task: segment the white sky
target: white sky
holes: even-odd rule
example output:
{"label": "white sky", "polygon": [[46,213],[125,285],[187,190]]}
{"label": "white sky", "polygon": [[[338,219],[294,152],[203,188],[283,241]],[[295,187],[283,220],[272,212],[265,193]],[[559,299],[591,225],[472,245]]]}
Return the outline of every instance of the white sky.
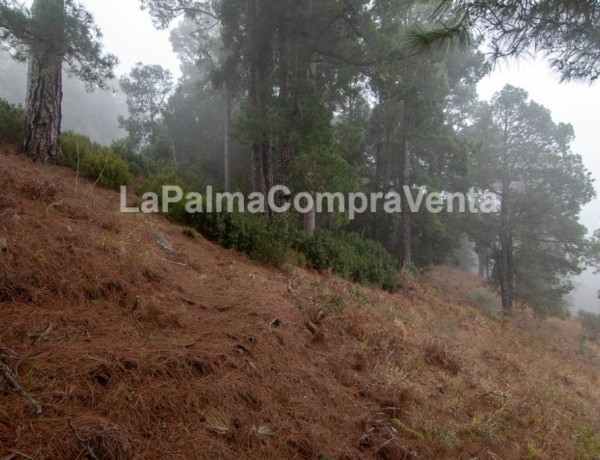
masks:
{"label": "white sky", "polygon": [[117,77],[127,73],[138,61],[147,64],[158,64],[171,70],[177,78],[180,74],[178,57],[173,53],[169,39],[169,31],[160,31],[155,29],[148,11],[140,11],[140,2],[136,0],[79,0],[93,14],[95,21],[103,33],[102,41],[106,51],[116,55],[120,62],[116,70]]}
{"label": "white sky", "polygon": [[[542,60],[534,60],[504,63],[480,83],[479,90],[482,99],[488,99],[508,83],[526,90],[532,99],[549,108],[555,121],[572,123],[577,138],[573,145],[573,151],[582,155],[586,167],[600,180],[600,165],[598,125],[600,118],[600,83],[590,86],[584,83],[559,83],[558,78]],[[91,11],[104,34],[103,42],[106,50],[118,56],[120,63],[116,71],[118,76],[127,73],[135,63],[158,64],[169,69],[179,77],[179,63],[170,46],[168,31],[157,31],[153,26],[149,14],[140,10],[138,0],[82,0],[83,4]],[[576,312],[580,308],[600,312],[600,304],[595,295],[600,286],[600,277],[589,272],[578,280],[580,286],[574,296],[573,307]],[[600,199],[596,199],[584,209],[580,220],[591,232],[600,228]],[[595,185],[600,196],[600,181]]]}

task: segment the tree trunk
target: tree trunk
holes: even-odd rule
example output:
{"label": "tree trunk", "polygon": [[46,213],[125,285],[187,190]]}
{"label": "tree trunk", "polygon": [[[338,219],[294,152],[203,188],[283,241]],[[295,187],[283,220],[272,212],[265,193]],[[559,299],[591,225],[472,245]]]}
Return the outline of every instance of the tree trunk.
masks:
{"label": "tree trunk", "polygon": [[231,189],[230,155],[230,131],[232,112],[232,96],[228,86],[225,82],[224,87],[225,110],[224,129],[224,149],[223,153],[224,171],[224,188],[225,192],[229,192]]}
{"label": "tree trunk", "polygon": [[251,152],[251,167],[252,183],[253,191],[259,193],[266,194],[266,187],[264,177],[262,145],[257,143],[252,145]]}
{"label": "tree trunk", "polygon": [[[279,78],[280,94],[279,98],[281,107],[290,108],[295,107],[296,103],[295,99],[292,93],[292,84],[291,80],[292,72],[292,15],[289,4],[287,4],[281,14],[280,23],[281,30],[279,40],[281,67]],[[290,186],[290,173],[289,169],[294,153],[293,149],[291,145],[288,133],[284,133],[279,140],[279,159],[277,173],[278,185]],[[282,206],[288,199],[277,197],[277,205]]]}
{"label": "tree trunk", "polygon": [[411,140],[412,122],[411,115],[412,105],[408,94],[404,101],[403,132],[404,140],[403,144],[402,161],[403,168],[402,173],[402,190],[401,194],[402,200],[402,256],[401,260],[403,269],[412,263],[412,217],[411,212],[406,194],[406,186],[409,190],[413,187],[411,182],[412,164]]}
{"label": "tree trunk", "polygon": [[[304,214],[303,221],[303,227],[306,234],[310,237],[314,236],[316,228],[316,206],[313,205],[308,213]],[[318,58],[316,54],[313,54],[308,71],[308,79],[313,88],[316,88],[317,82],[317,71],[318,65],[317,60]],[[308,10],[309,21],[312,20],[313,12],[313,0],[309,0],[309,12]],[[314,199],[314,192],[309,189],[309,192]],[[314,185],[309,182],[309,185]]]}
{"label": "tree trunk", "polygon": [[[264,35],[260,27],[262,8],[261,0],[249,0],[249,39],[253,44],[253,50],[249,56],[250,79],[249,84],[249,95],[250,105],[253,110],[252,116],[258,116],[265,120],[268,110],[268,97],[273,88],[269,84],[270,79],[269,66],[271,51],[271,37]],[[252,144],[250,157],[254,192],[266,194],[272,182],[273,172],[272,149],[266,138],[266,133],[256,134]]]}
{"label": "tree trunk", "polygon": [[512,234],[509,221],[510,215],[508,188],[506,182],[503,182],[503,189],[501,213],[502,225],[500,240],[500,269],[499,273],[503,314],[506,316],[511,316],[513,311],[514,279],[513,250]]}
{"label": "tree trunk", "polygon": [[[51,39],[47,40],[40,38],[30,45],[28,65],[28,80],[27,89],[25,137],[23,147],[24,152],[35,161],[47,162],[59,158],[61,154],[60,139],[62,115],[61,107],[62,97],[62,63],[63,57],[55,47],[60,44]],[[61,28],[60,24],[48,24],[47,18],[60,16],[55,13],[64,11],[64,0],[35,0],[32,9],[34,17],[41,25],[42,30],[50,26]]]}
{"label": "tree trunk", "polygon": [[503,314],[506,316],[512,316],[513,311],[514,278],[512,248],[512,238],[508,234],[501,244],[500,278],[500,283]]}
{"label": "tree trunk", "polygon": [[478,260],[479,276],[482,278],[487,279],[487,272],[486,268],[487,266],[486,257],[481,254],[478,254]]}
{"label": "tree trunk", "polygon": [[[314,204],[308,213],[304,214],[303,223],[304,230],[306,234],[310,237],[314,236],[316,228],[316,207]],[[317,65],[317,57],[318,56],[314,55],[311,61],[309,66],[308,77],[310,82],[313,87],[316,87]],[[314,194],[313,190],[309,190],[310,195],[313,197],[313,203],[314,201]],[[310,177],[307,181],[309,186],[314,185],[310,183]],[[311,3],[311,15],[312,13],[312,1]],[[312,168],[316,170],[316,167]]]}
{"label": "tree trunk", "polygon": [[[304,214],[303,223],[304,231],[309,237],[313,237],[315,233],[316,227],[316,208],[317,207],[313,206],[308,213]],[[311,190],[309,193],[314,197],[314,194]]]}
{"label": "tree trunk", "polygon": [[[510,185],[510,177],[504,176],[502,180],[501,213],[500,256],[499,279],[500,283],[503,314],[506,316],[512,316],[513,310],[514,275],[513,258],[513,250],[512,233],[510,221],[511,206],[509,193]],[[508,158],[509,150],[509,136],[510,128],[508,112],[505,110],[504,119],[504,129],[502,159],[505,175],[509,170],[509,162]]]}

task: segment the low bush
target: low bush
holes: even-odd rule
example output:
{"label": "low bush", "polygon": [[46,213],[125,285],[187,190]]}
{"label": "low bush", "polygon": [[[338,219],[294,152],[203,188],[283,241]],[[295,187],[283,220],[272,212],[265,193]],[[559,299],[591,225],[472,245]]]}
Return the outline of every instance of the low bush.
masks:
{"label": "low bush", "polygon": [[18,143],[22,141],[24,134],[26,115],[25,111],[21,105],[17,105],[11,104],[4,99],[0,99],[0,142],[11,144]]}
{"label": "low bush", "polygon": [[497,305],[497,299],[495,294],[489,291],[482,289],[469,293],[467,297],[469,302],[474,306],[478,308],[486,317],[493,319],[497,319],[499,316]]}
{"label": "low bush", "polygon": [[63,154],[59,164],[75,170],[78,168],[81,176],[97,182],[102,187],[118,190],[122,185],[129,185],[132,181],[132,176],[129,170],[127,162],[116,154],[112,149],[103,147],[89,139],[88,137],[70,132],[65,132],[62,136],[61,141]]}
{"label": "low bush", "polygon": [[338,236],[326,231],[318,230],[313,238],[304,238],[300,245],[299,250],[306,255],[307,261],[310,266],[318,270],[331,269],[333,273],[341,277],[361,283],[383,288],[392,292],[398,289],[399,282],[398,269],[399,265],[397,260],[390,255],[380,244],[371,240],[366,240],[354,233]]}
{"label": "low bush", "polygon": [[[364,284],[380,287],[393,292],[397,290],[399,285],[398,262],[378,243],[360,238],[357,234],[352,233],[339,236],[327,231],[319,230],[314,237],[308,238],[299,230],[295,216],[272,218],[262,215],[247,213],[222,213],[206,212],[190,214],[185,211],[186,202],[170,205],[168,215],[170,219],[191,227],[207,237],[217,241],[226,248],[233,248],[248,255],[251,259],[282,266],[292,258],[318,270],[330,269],[335,275]],[[175,163],[169,160],[154,160],[135,152],[131,143],[126,140],[116,141],[109,149],[103,148],[86,137],[67,132],[63,136],[63,155],[62,164],[75,169],[79,160],[81,174],[95,181],[103,171],[99,184],[111,188],[130,184],[132,171],[142,180],[135,185],[138,197],[150,192],[157,194],[161,207],[163,185],[178,186],[185,192],[189,190],[197,191],[203,189],[202,173],[187,165]]]}
{"label": "low bush", "polygon": [[189,224],[194,226],[197,230],[206,236],[216,240],[225,247],[236,249],[247,254],[252,259],[281,266],[289,259],[294,242],[298,239],[298,231],[284,219],[270,219],[262,215],[246,213],[200,213],[191,215],[187,215]]}

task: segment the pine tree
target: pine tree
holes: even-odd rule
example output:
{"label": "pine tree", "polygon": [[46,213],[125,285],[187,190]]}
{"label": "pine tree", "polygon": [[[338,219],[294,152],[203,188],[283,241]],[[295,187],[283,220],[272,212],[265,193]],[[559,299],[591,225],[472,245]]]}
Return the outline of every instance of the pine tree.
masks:
{"label": "pine tree", "polygon": [[473,138],[477,147],[474,151],[471,178],[474,184],[499,195],[501,214],[484,216],[469,229],[480,250],[490,253],[494,262],[493,279],[500,287],[504,314],[512,314],[514,298],[526,299],[541,314],[560,313],[562,297],[572,289],[568,276],[580,273],[588,248],[585,229],[577,220],[582,206],[590,201],[595,195],[592,181],[579,156],[572,153],[569,148],[574,136],[571,125],[553,123],[548,110],[529,99],[524,90],[508,85],[496,95],[489,106],[483,105],[473,127]]}
{"label": "pine tree", "polygon": [[22,60],[29,59],[26,109],[27,115],[23,151],[33,159],[45,162],[56,159],[61,153],[60,147],[62,87],[62,73],[65,64],[68,71],[85,82],[90,90],[96,86],[104,87],[106,81],[113,77],[112,70],[117,61],[113,55],[103,54],[100,42],[101,34],[94,24],[92,16],[84,8],[70,0],[35,0],[30,10],[14,0],[1,0],[0,5],[0,40],[7,44],[16,58]]}

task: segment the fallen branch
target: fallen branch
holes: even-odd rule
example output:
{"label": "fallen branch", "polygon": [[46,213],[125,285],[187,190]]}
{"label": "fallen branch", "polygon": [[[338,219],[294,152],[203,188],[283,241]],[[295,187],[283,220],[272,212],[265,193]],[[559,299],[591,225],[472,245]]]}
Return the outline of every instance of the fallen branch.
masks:
{"label": "fallen branch", "polygon": [[171,264],[179,266],[186,267],[189,265],[187,264],[181,263],[173,261],[167,260],[169,259],[163,259],[166,261]]}
{"label": "fallen branch", "polygon": [[92,460],[99,460],[89,443],[89,440],[83,439],[76,430],[72,423],[72,419],[69,417],[67,421],[70,428],[75,438],[85,449],[88,457]]}
{"label": "fallen branch", "polygon": [[12,388],[15,392],[19,393],[22,397],[26,399],[29,404],[35,409],[37,415],[41,415],[43,411],[41,407],[37,401],[26,391],[20,386],[16,377],[8,366],[1,362],[0,363],[0,372],[3,376],[7,382]]}

